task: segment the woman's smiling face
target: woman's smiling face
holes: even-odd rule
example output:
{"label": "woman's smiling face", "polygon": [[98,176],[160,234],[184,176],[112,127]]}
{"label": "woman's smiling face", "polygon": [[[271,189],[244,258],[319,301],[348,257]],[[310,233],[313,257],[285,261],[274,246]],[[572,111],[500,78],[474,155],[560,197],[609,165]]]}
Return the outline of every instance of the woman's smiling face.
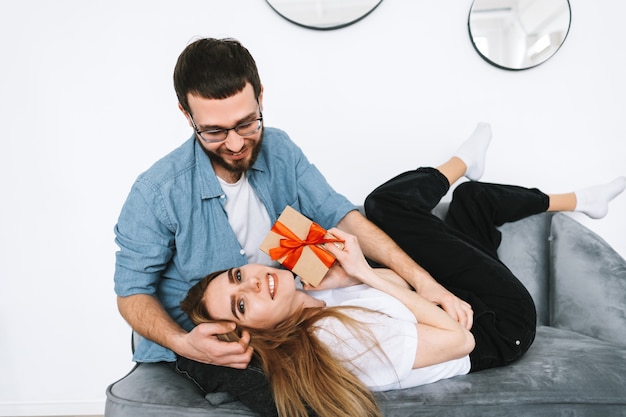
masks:
{"label": "woman's smiling face", "polygon": [[211,318],[218,320],[231,321],[247,327],[259,329],[271,329],[292,315],[303,306],[310,296],[296,289],[293,275],[289,270],[278,269],[258,264],[250,264],[241,267],[231,269],[214,278],[208,285],[204,294],[203,301]]}

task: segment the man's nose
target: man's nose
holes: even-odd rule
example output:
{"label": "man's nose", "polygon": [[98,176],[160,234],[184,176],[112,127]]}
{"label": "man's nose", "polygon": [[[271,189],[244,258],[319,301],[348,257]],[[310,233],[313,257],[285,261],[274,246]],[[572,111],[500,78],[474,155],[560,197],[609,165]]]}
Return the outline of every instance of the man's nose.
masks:
{"label": "man's nose", "polygon": [[225,145],[228,150],[235,153],[241,151],[244,145],[244,138],[238,134],[235,130],[230,130],[225,141]]}

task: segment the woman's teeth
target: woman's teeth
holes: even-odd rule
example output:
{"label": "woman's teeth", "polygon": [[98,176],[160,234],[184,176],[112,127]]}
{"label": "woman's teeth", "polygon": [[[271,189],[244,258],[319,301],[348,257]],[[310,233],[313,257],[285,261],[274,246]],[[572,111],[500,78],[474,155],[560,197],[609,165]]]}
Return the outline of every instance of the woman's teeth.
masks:
{"label": "woman's teeth", "polygon": [[269,290],[270,295],[273,300],[274,297],[275,283],[274,278],[272,275],[268,274]]}

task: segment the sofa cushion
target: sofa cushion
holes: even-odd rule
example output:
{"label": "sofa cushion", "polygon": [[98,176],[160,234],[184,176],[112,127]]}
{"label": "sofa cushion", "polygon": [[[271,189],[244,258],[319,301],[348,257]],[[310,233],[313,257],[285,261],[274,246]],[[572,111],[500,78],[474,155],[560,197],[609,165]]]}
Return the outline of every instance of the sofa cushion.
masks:
{"label": "sofa cushion", "polygon": [[572,330],[626,347],[626,261],[605,241],[595,233],[564,214],[556,214],[552,222],[552,242],[551,255],[552,261],[551,280],[551,324],[556,327]]}

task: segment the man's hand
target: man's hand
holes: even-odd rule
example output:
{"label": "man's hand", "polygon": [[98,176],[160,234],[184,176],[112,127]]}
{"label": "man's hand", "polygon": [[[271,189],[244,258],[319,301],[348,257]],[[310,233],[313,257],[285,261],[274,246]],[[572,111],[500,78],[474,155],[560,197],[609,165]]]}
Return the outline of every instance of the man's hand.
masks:
{"label": "man's hand", "polygon": [[203,323],[198,325],[190,332],[186,334],[177,353],[187,358],[198,362],[241,369],[245,369],[248,365],[252,357],[253,349],[249,346],[250,336],[247,331],[243,331],[240,340],[236,342],[226,342],[218,339],[217,335],[227,333],[235,329],[235,324],[228,322],[220,322],[216,323]]}
{"label": "man's hand", "polygon": [[173,351],[179,355],[198,362],[241,369],[245,369],[252,358],[253,350],[249,345],[250,337],[248,332],[242,332],[241,339],[237,342],[225,342],[218,339],[217,335],[232,332],[235,328],[235,324],[230,322],[204,323],[195,327],[191,332],[187,332],[170,317],[156,298],[145,294],[137,294],[126,297],[118,297],[118,307],[122,315],[135,331],[144,337]]}

